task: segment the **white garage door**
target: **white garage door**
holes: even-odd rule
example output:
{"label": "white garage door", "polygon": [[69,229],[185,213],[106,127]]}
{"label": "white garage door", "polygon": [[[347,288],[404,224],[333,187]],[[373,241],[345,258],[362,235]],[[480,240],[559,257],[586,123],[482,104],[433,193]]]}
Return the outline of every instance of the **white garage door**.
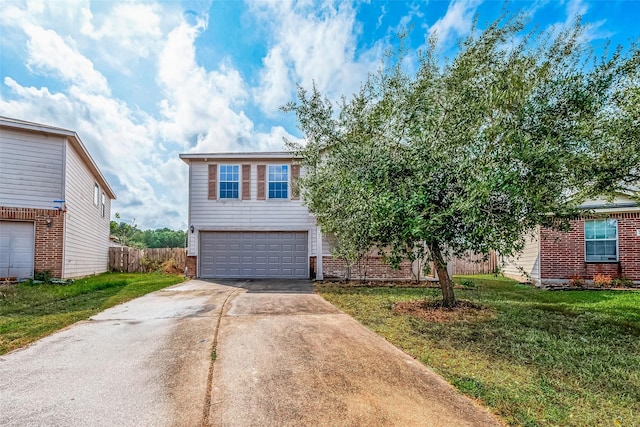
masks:
{"label": "white garage door", "polygon": [[309,278],[308,253],[308,242],[307,232],[200,232],[200,276],[204,278]]}
{"label": "white garage door", "polygon": [[0,277],[7,278],[33,278],[34,249],[34,224],[30,222],[0,221]]}

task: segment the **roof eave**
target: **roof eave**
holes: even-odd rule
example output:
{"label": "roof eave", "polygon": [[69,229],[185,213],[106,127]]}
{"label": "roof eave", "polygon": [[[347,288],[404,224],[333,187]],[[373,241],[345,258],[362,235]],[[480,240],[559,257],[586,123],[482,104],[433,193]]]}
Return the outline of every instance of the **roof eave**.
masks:
{"label": "roof eave", "polygon": [[180,158],[187,163],[192,160],[206,161],[211,160],[232,160],[230,159],[239,160],[287,160],[300,158],[301,157],[289,152],[279,151],[281,152],[230,152],[208,153],[187,153],[179,154]]}

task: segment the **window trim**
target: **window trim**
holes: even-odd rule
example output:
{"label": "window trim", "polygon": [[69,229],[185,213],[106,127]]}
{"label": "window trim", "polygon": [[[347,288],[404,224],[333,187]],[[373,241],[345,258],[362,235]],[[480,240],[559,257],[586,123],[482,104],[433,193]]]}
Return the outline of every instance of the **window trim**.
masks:
{"label": "window trim", "polygon": [[101,197],[101,215],[104,219],[106,212],[106,197],[104,192],[102,192]]}
{"label": "window trim", "polygon": [[[240,200],[241,190],[241,172],[240,165],[236,164],[218,164],[218,181],[217,185],[218,193],[218,200]],[[223,175],[222,170],[223,167],[232,167],[236,168],[237,172],[237,180],[222,180]],[[229,191],[234,191],[232,190],[226,190],[225,189],[223,193],[222,184],[225,183],[234,183],[234,181],[237,185],[237,189],[235,190],[237,193],[236,197],[225,197],[222,195]],[[229,172],[225,171],[225,175]],[[231,172],[232,174],[235,172]]]}
{"label": "window trim", "polygon": [[[584,236],[584,259],[586,263],[619,263],[619,224],[618,219],[614,218],[608,218],[606,219],[602,219],[584,220],[583,228]],[[589,259],[589,255],[587,253],[587,242],[595,242],[612,241],[615,240],[615,249],[616,247],[615,259]],[[592,222],[600,222],[603,221],[615,221],[615,228],[616,232],[615,239],[609,238],[597,238],[587,239],[587,235],[586,231],[587,223]]]}
{"label": "window trim", "polygon": [[[290,181],[291,174],[290,171],[290,164],[268,164],[266,169],[266,195],[268,200],[289,200],[291,195],[290,186],[291,188]],[[271,197],[270,184],[273,183],[286,183],[286,197]],[[278,166],[286,168],[286,172],[287,176],[286,180],[278,181],[274,180],[273,182],[270,178],[271,175],[270,170],[271,167],[276,167]]]}

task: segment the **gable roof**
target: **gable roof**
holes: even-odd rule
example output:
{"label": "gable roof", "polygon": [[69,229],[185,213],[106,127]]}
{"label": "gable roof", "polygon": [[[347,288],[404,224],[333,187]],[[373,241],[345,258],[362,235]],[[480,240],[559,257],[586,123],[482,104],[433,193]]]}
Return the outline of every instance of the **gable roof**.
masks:
{"label": "gable roof", "polygon": [[93,174],[100,185],[105,191],[110,199],[116,199],[115,193],[108,183],[89,153],[85,146],[76,132],[66,129],[17,119],[0,116],[0,128],[10,128],[62,136],[66,137],[69,142],[78,152],[80,156],[89,169]]}

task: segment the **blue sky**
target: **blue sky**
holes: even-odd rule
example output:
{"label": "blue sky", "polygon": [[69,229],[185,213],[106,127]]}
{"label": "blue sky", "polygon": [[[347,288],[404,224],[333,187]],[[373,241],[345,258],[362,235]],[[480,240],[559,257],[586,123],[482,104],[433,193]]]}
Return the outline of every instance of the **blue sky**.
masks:
{"label": "blue sky", "polygon": [[[268,0],[176,1],[4,0],[0,16],[0,115],[76,130],[119,197],[111,207],[123,220],[136,222],[142,229],[164,227],[183,229],[187,227],[188,167],[177,157],[180,152],[200,152],[282,150],[284,137],[299,138],[294,116],[282,113],[278,108],[295,97],[296,83],[308,88],[314,80],[322,92],[334,99],[354,93],[364,78],[379,66],[383,52],[396,42],[394,35],[403,27],[412,27],[408,45],[415,53],[433,31],[439,36],[439,47],[444,55],[454,55],[458,38],[468,35],[476,14],[480,29],[498,17],[504,5],[501,1],[464,0],[456,1],[360,1]],[[513,12],[523,10],[531,15],[531,24],[543,30],[553,26],[558,29],[570,24],[579,13],[590,26],[584,37],[599,50],[609,41],[624,45],[639,35],[640,1],[539,0],[510,2],[508,9]]]}

